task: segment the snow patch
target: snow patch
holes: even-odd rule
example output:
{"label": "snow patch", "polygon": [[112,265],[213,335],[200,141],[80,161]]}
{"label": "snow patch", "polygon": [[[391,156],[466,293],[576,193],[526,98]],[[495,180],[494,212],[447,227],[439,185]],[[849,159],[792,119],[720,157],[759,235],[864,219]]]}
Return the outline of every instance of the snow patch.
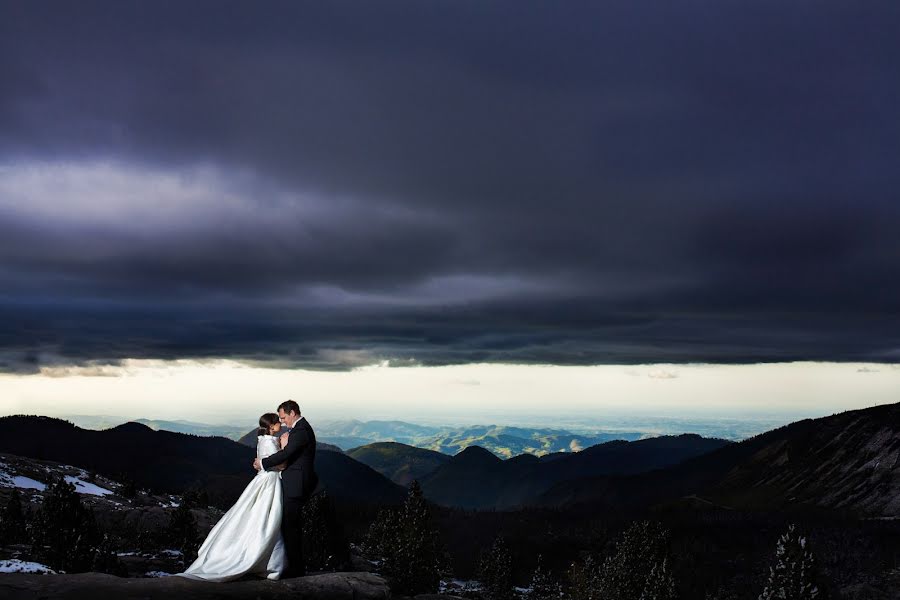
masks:
{"label": "snow patch", "polygon": [[150,571],[145,573],[145,577],[155,577],[153,578],[171,576],[172,574],[167,572],[161,571]]}
{"label": "snow patch", "polygon": [[3,468],[9,466],[4,462],[0,462],[0,487],[14,487],[22,489],[33,489],[41,491],[45,490],[46,486],[45,484],[30,478],[22,476],[18,476],[12,475]]}
{"label": "snow patch", "polygon": [[33,489],[43,491],[47,488],[45,484],[30,478],[22,476],[15,476],[11,478],[12,480],[12,486],[22,489]]}
{"label": "snow patch", "polygon": [[65,476],[65,481],[75,486],[77,493],[101,496],[110,495],[114,492],[72,476]]}
{"label": "snow patch", "polygon": [[55,571],[40,563],[34,562],[23,561],[16,559],[11,559],[7,560],[0,560],[0,573],[40,573],[55,574]]}
{"label": "snow patch", "polygon": [[454,578],[447,580],[441,580],[439,583],[439,593],[447,593],[452,595],[455,592],[471,592],[480,591],[482,587],[481,583],[477,580],[465,580]]}

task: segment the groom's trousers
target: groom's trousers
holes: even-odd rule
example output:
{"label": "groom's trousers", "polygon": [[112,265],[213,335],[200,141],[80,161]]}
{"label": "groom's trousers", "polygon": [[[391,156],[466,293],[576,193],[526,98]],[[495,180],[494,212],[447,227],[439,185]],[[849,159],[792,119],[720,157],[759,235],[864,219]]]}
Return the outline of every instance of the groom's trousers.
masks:
{"label": "groom's trousers", "polygon": [[282,533],[287,561],[287,573],[293,576],[301,576],[305,574],[305,567],[303,553],[302,524],[302,510],[304,502],[302,498],[283,496]]}

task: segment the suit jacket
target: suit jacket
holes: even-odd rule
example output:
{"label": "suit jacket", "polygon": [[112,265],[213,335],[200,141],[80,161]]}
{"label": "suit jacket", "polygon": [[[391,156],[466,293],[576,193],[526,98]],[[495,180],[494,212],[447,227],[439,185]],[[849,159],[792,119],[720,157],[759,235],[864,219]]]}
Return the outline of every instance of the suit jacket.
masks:
{"label": "suit jacket", "polygon": [[301,417],[294,425],[290,432],[287,445],[281,450],[261,460],[262,468],[269,470],[282,462],[286,463],[286,467],[281,474],[283,493],[286,497],[293,498],[307,499],[314,491],[318,482],[318,477],[315,471],[314,466],[316,447],[316,440],[314,432],[306,419]]}

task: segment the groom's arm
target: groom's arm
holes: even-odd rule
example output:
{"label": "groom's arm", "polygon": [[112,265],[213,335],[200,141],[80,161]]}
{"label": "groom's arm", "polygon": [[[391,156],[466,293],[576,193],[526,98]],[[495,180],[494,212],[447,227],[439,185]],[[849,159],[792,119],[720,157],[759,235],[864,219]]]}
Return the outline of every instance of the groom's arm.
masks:
{"label": "groom's arm", "polygon": [[261,460],[260,463],[263,470],[270,470],[275,466],[281,463],[292,459],[298,455],[310,442],[308,433],[302,428],[298,428],[290,432],[288,442],[285,448]]}

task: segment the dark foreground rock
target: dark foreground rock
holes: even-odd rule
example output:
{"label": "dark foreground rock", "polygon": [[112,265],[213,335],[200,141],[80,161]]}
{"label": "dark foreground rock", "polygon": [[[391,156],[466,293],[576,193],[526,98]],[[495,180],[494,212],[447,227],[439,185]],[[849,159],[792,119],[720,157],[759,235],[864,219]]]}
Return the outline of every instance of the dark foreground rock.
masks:
{"label": "dark foreground rock", "polygon": [[159,600],[201,600],[217,598],[252,599],[264,600],[271,599],[304,598],[322,600],[388,600],[391,595],[384,578],[371,573],[353,572],[349,573],[328,573],[280,581],[250,580],[225,583],[213,583],[190,580],[178,577],[144,578],[121,578],[105,574],[89,573],[68,575],[0,574],[0,598],[7,600],[29,600],[41,598],[56,598],[74,600],[97,600],[101,598]]}

